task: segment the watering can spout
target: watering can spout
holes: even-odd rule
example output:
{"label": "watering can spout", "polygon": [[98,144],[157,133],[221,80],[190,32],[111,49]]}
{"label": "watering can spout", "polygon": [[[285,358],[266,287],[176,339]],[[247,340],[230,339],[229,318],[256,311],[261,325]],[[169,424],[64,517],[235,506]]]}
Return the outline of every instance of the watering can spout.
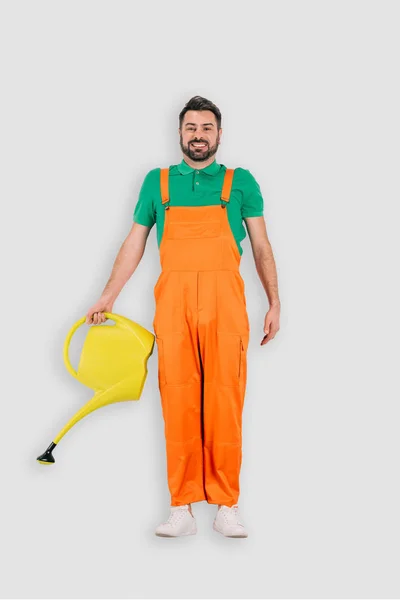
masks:
{"label": "watering can spout", "polygon": [[68,334],[64,344],[64,361],[69,372],[82,383],[95,391],[95,395],[79,410],[57,435],[44,453],[36,459],[42,464],[53,464],[55,460],[52,454],[53,450],[65,434],[80,420],[95,410],[112,403],[140,399],[147,375],[147,362],[154,349],[155,337],[152,333],[136,323],[122,316],[111,313],[105,313],[106,318],[115,321],[115,325],[97,325],[91,326],[85,340],[80,359],[78,370],[74,370],[70,363],[68,353],[69,346],[72,336],[78,327],[86,321],[85,317],[76,322]]}
{"label": "watering can spout", "polygon": [[57,445],[53,442],[52,442],[43,454],[38,457],[36,460],[42,464],[53,464],[55,461],[54,456],[53,458],[52,452],[56,446]]}

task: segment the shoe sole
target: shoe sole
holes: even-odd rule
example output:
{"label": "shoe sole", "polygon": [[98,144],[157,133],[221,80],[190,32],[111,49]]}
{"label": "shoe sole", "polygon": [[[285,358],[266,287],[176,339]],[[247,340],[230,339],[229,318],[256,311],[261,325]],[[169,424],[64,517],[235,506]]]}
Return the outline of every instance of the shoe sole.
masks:
{"label": "shoe sole", "polygon": [[185,533],[178,535],[172,535],[166,534],[158,533],[154,534],[159,537],[173,538],[185,536],[192,535],[196,534],[198,532],[188,532],[190,533]]}
{"label": "shoe sole", "polygon": [[248,536],[248,534],[234,534],[230,535],[224,534],[213,522],[213,529],[224,536],[224,537],[237,538],[247,538]]}
{"label": "shoe sole", "polygon": [[177,535],[172,535],[164,533],[155,533],[156,536],[163,537],[172,538],[185,536],[190,535],[195,535],[197,532],[197,528],[195,528],[195,529],[189,532],[184,533]]}

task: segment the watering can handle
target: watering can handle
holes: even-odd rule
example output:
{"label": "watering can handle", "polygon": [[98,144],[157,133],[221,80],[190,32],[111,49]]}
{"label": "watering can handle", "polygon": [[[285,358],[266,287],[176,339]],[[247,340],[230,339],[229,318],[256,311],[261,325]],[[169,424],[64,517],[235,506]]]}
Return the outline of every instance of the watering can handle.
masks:
{"label": "watering can handle", "polygon": [[[87,316],[83,317],[74,324],[67,335],[64,344],[63,352],[63,356],[66,367],[69,372],[73,377],[77,378],[77,372],[73,368],[70,362],[68,353],[69,349],[70,342],[75,332],[86,321],[86,317]],[[108,312],[104,312],[105,317],[114,321],[122,326],[129,327],[128,322],[123,316]]]}

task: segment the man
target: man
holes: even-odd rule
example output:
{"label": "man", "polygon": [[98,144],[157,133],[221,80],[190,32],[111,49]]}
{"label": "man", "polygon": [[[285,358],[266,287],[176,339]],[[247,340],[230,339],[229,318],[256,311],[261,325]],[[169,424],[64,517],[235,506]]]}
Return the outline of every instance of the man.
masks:
{"label": "man", "polygon": [[262,345],[273,339],[279,328],[280,308],[275,262],[266,231],[260,187],[250,172],[241,168],[229,169],[215,160],[222,133],[220,111],[213,103],[197,95],[187,103],[179,115],[180,146],[183,154],[182,162],[167,169],[154,168],[145,177],[134,213],[134,223],[117,256],[111,276],[100,299],[87,313],[86,323],[99,324],[105,321],[104,312],[111,312],[116,298],[142,258],[150,229],[156,223],[162,270],[154,289],[155,311],[153,324],[158,350],[158,377],[165,427],[168,485],[171,496],[170,517],[156,529],[156,535],[172,537],[197,533],[191,503],[204,500],[219,507],[212,527],[228,537],[248,537],[238,511],[239,475],[242,458],[242,412],[246,387],[249,326],[243,280],[238,269],[242,252],[240,242],[246,235],[243,225],[245,221],[258,274],[269,299],[269,309],[265,317]]}

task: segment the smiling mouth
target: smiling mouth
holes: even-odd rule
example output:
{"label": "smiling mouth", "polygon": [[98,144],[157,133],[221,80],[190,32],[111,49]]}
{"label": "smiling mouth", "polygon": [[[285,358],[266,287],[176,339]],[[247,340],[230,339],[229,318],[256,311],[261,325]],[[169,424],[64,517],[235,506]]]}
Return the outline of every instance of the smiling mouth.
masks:
{"label": "smiling mouth", "polygon": [[191,142],[191,144],[193,147],[202,149],[207,147],[207,145],[206,143],[198,142],[200,143],[195,142]]}

